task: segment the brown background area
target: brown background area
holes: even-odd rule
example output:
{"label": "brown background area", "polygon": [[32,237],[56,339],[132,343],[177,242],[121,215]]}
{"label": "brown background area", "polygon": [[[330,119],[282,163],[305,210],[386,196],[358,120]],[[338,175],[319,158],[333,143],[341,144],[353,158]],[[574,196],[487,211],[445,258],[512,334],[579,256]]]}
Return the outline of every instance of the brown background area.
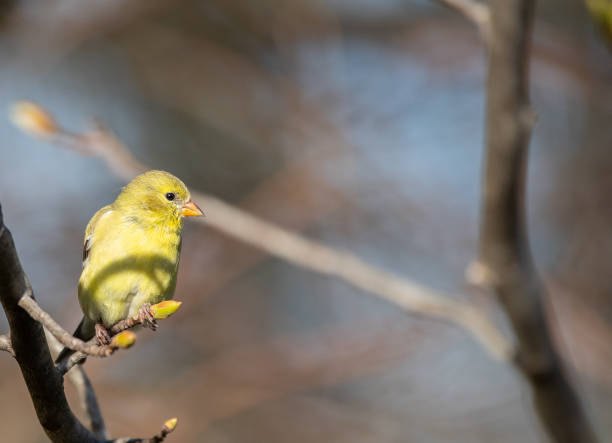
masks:
{"label": "brown background area", "polygon": [[[476,254],[483,129],[483,49],[474,30],[459,17],[427,1],[194,1],[140,0],[87,3],[66,0],[25,2],[6,11],[0,30],[0,103],[26,98],[41,102],[71,127],[84,128],[90,115],[101,118],[146,163],[177,174],[191,187],[217,195],[263,217],[461,299],[474,299],[504,323],[493,302],[464,285],[464,270]],[[167,417],[178,416],[181,422],[170,442],[537,442],[542,436],[525,386],[512,369],[492,360],[467,333],[447,324],[407,314],[333,278],[319,276],[264,255],[215,232],[187,224],[176,298],[185,305],[155,333],[141,331],[136,348],[105,359],[86,363],[112,435],[151,435]],[[529,230],[537,264],[550,289],[550,305],[568,364],[603,441],[611,438],[611,309],[612,217],[611,182],[612,60],[579,2],[544,0],[539,5],[534,44],[533,99],[538,116],[529,164]],[[76,297],[82,235],[89,216],[113,199],[122,185],[98,161],[80,157],[26,137],[0,118],[0,202],[41,305],[70,330],[81,316]],[[0,355],[0,409],[4,442],[45,442],[16,365],[8,355]]]}

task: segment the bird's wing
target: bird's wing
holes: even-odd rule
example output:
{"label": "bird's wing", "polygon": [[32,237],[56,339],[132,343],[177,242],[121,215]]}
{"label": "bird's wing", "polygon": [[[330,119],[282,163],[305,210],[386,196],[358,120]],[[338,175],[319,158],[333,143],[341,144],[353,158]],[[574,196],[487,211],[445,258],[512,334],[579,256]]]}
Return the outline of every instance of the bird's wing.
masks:
{"label": "bird's wing", "polygon": [[93,242],[93,234],[95,230],[97,224],[101,218],[111,212],[112,210],[110,205],[109,205],[102,208],[96,212],[89,222],[86,228],[84,240],[83,253],[83,259],[82,263],[83,269],[86,265],[88,260],[89,253],[91,249]]}

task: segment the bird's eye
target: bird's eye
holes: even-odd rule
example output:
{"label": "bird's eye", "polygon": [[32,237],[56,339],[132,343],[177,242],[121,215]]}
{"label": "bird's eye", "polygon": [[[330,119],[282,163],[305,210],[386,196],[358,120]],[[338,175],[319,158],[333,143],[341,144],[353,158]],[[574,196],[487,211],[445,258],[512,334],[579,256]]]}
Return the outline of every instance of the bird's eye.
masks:
{"label": "bird's eye", "polygon": [[169,192],[165,194],[166,199],[170,201],[173,201],[175,198],[176,197],[174,193],[170,192]]}

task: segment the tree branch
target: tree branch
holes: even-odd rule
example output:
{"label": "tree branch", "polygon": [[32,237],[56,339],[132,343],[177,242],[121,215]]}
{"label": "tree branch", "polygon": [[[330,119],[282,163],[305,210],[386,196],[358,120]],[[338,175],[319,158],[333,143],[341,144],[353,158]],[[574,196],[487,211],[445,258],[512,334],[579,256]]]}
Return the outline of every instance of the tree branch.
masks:
{"label": "tree branch", "polygon": [[[81,351],[77,351],[64,360],[60,361],[57,365],[57,369],[61,375],[65,375],[74,367],[84,363],[84,362],[87,357],[89,355]],[[97,341],[95,338],[87,342],[87,345],[97,345]]]}
{"label": "tree branch", "polygon": [[528,145],[534,118],[529,102],[529,52],[535,0],[494,0],[491,4],[491,39],[487,91],[486,169],[484,182],[479,267],[486,267],[486,272],[479,273],[494,291],[509,317],[518,340],[518,350],[515,363],[532,387],[536,409],[544,427],[555,442],[586,443],[597,441],[579,401],[562,368],[559,355],[554,347],[543,309],[544,291],[532,263],[526,234],[525,211],[525,182]]}
{"label": "tree branch", "polygon": [[[409,312],[448,321],[468,330],[485,348],[493,358],[502,361],[511,360],[514,347],[483,313],[470,304],[454,300],[413,282],[372,266],[352,254],[336,250],[265,221],[207,194],[191,192],[193,199],[207,211],[207,217],[201,217],[193,221],[205,224],[227,235],[294,264],[319,273],[336,276],[356,287],[394,304]],[[123,144],[115,136],[100,125],[85,134],[75,134],[60,128],[50,114],[35,104],[23,102],[14,106],[12,119],[24,132],[43,137],[61,147],[83,154],[100,157],[116,175],[126,181],[130,181],[134,176],[151,168],[137,161]]]}
{"label": "tree branch", "polygon": [[73,370],[67,373],[67,377],[75,387],[80,403],[81,408],[85,414],[87,426],[95,436],[100,439],[107,439],[109,436],[105,426],[102,414],[90,380],[82,365],[77,365]]}
{"label": "tree branch", "polygon": [[475,0],[437,0],[447,7],[455,10],[464,16],[476,25],[485,43],[490,44],[490,9],[487,5]]}
{"label": "tree branch", "polygon": [[2,334],[4,335],[0,335],[0,350],[8,352],[12,355],[15,356],[11,341],[9,336]]}
{"label": "tree branch", "polygon": [[73,350],[77,350],[89,356],[104,357],[110,356],[117,348],[110,345],[106,346],[100,346],[93,342],[85,342],[75,337],[64,329],[46,312],[38,305],[31,295],[31,289],[28,287],[26,291],[17,304],[22,308],[34,319],[39,322],[63,345]]}
{"label": "tree branch", "polygon": [[[32,318],[42,323],[50,334],[64,346],[78,352],[70,357],[66,362],[60,362],[58,369],[62,375],[76,364],[79,363],[88,356],[103,357],[108,357],[117,349],[129,347],[131,343],[127,345],[121,340],[112,340],[110,345],[100,346],[95,338],[86,342],[75,337],[64,329],[46,312],[40,307],[31,295],[33,293],[29,287],[26,292],[18,302],[19,306],[28,312]],[[134,316],[120,321],[111,327],[108,331],[111,336],[115,336],[124,331],[138,325],[142,324],[141,318]],[[160,304],[149,307],[149,311],[154,318],[158,318],[154,309],[164,303]],[[180,306],[180,302],[171,301],[176,306]]]}

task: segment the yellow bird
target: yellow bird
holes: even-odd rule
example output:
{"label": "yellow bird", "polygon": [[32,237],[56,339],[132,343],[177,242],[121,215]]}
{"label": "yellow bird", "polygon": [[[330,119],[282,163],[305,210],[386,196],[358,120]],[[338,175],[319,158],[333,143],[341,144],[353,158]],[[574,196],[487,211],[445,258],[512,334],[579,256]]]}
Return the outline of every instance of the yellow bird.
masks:
{"label": "yellow bird", "polygon": [[[115,201],[99,210],[88,223],[85,234],[83,254],[83,267],[78,286],[78,299],[84,315],[73,336],[86,340],[96,337],[101,344],[108,344],[110,340],[108,329],[121,320],[131,317],[138,316],[144,325],[154,327],[154,321],[149,310],[150,305],[172,298],[175,288],[181,245],[181,234],[184,216],[202,216],[202,211],[191,200],[189,191],[182,181],[167,172],[159,171],[150,171],[138,176],[125,186]],[[68,357],[73,351],[66,348],[57,357],[58,362]]]}

